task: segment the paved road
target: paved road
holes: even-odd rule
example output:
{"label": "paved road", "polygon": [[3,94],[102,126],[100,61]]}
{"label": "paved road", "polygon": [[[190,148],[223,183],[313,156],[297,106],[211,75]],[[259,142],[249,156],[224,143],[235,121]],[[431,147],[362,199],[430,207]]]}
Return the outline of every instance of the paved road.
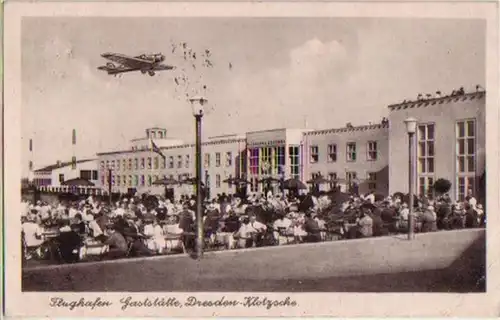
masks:
{"label": "paved road", "polygon": [[207,253],[202,261],[196,261],[187,256],[176,256],[133,259],[118,261],[32,268],[23,270],[23,291],[129,291],[133,292],[150,291],[259,291],[304,292],[320,291],[343,292],[484,292],[484,282],[479,279],[484,275],[485,257],[485,243],[484,230],[463,230],[418,235],[416,240],[410,242],[398,237],[392,237],[345,241],[316,244],[255,249],[214,253]]}

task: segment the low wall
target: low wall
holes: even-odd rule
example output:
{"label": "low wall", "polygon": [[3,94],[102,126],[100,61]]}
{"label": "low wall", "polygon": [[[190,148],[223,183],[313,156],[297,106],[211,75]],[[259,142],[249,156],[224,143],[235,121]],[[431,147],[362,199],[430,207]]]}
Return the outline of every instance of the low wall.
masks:
{"label": "low wall", "polygon": [[457,282],[474,281],[483,271],[485,263],[485,230],[480,229],[473,230],[447,231],[417,235],[413,241],[406,240],[404,236],[386,237],[288,246],[206,253],[201,261],[194,260],[187,256],[170,256],[56,266],[31,268],[23,271],[23,290],[57,291],[61,290],[80,291],[98,291],[102,290],[119,291],[182,290],[186,291],[199,290],[260,290],[264,291],[270,289],[265,283],[273,282],[277,291],[283,286],[290,285],[290,281],[305,282],[312,280],[387,274],[411,274],[418,272],[433,270],[449,270],[439,275],[438,281],[445,281]]}

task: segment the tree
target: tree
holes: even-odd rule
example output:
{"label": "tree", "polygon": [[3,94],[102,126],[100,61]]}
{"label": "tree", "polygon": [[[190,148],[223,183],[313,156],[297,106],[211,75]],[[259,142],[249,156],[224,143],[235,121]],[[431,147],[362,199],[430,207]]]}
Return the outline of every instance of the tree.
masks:
{"label": "tree", "polygon": [[436,181],[433,186],[436,193],[441,194],[441,195],[444,194],[448,193],[451,188],[451,183],[450,181],[446,179],[441,178],[437,180]]}

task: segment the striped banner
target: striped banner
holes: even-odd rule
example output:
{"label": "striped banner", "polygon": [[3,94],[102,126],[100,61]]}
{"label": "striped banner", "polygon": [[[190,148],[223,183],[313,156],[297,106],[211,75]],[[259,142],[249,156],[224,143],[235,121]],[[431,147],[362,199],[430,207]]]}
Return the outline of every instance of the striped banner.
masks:
{"label": "striped banner", "polygon": [[33,142],[31,138],[29,141],[29,151],[32,152],[33,150]]}
{"label": "striped banner", "polygon": [[76,129],[73,129],[72,132],[72,144],[75,145],[76,145]]}

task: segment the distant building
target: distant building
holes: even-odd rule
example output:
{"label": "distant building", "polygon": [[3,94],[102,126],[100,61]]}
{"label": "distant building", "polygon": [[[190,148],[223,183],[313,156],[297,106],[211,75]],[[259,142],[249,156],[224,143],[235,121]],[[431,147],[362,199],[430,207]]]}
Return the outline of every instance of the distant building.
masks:
{"label": "distant building", "polygon": [[78,178],[82,178],[91,182],[97,187],[99,187],[98,170],[98,163],[96,159],[84,159],[76,161],[76,165],[75,167],[71,161],[65,162],[57,162],[57,163],[34,171],[33,185],[40,187],[44,186],[61,187],[62,182]]}
{"label": "distant building", "polygon": [[[247,167],[247,178],[251,183],[248,191],[257,192],[262,192],[267,187],[257,181],[264,178],[273,178],[278,180],[292,178],[302,179],[303,175],[302,141],[303,135],[307,130],[301,129],[275,129],[251,132],[246,133],[247,153],[248,164]],[[268,187],[277,191],[279,185],[275,183]]]}
{"label": "distant building", "polygon": [[390,113],[389,118],[390,125],[389,138],[389,192],[408,192],[408,137],[404,120],[409,117],[415,117],[418,121],[417,134],[417,174],[416,189],[418,194],[425,194],[432,196],[434,192],[433,185],[437,179],[442,178],[449,180],[452,184],[450,192],[452,199],[463,200],[468,190],[472,190],[476,197],[479,195],[481,177],[485,171],[485,146],[486,132],[485,103],[486,95],[484,91],[470,93],[463,93],[420,101],[407,102],[389,106]]}
{"label": "distant building", "polygon": [[[358,191],[361,195],[372,191],[384,195],[388,194],[389,166],[389,124],[383,124],[359,126],[355,127],[351,125],[344,128],[311,131],[304,134],[303,144],[304,154],[304,181],[310,180],[320,175],[329,180],[338,180],[338,186],[345,191],[349,185],[358,184]],[[327,190],[333,187],[333,183],[328,185],[319,185],[320,189]]]}
{"label": "distant building", "polygon": [[[164,194],[165,186],[159,186],[152,184],[157,180],[164,178],[172,178],[179,181],[194,177],[195,173],[195,145],[183,143],[182,141],[168,138],[165,129],[157,128],[146,129],[146,138],[131,140],[131,149],[114,152],[104,152],[98,154],[100,182],[107,191],[109,184],[109,170],[111,170],[111,182],[112,192],[128,193],[133,191],[141,193],[148,192],[155,194]],[[232,136],[224,136],[206,140],[202,144],[202,158],[203,172],[202,180],[206,185],[211,198],[222,193],[235,193],[235,187],[223,182],[227,178],[239,176],[242,172],[242,161],[241,157],[246,147],[244,137],[234,135]],[[194,186],[187,184],[170,186],[177,196],[193,194]],[[158,146],[165,157],[165,160],[158,154],[151,151],[150,139]]]}

